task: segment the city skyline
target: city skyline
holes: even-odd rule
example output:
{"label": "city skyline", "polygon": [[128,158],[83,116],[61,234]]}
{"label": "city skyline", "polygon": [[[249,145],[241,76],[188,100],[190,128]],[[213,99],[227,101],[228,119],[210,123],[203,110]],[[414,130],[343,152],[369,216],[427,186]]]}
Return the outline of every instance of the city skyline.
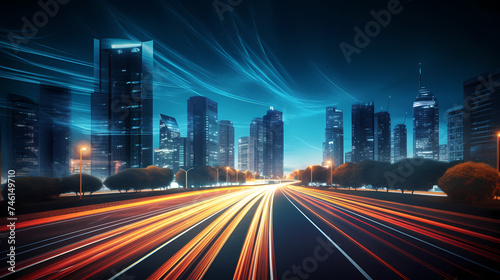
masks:
{"label": "city skyline", "polygon": [[[471,7],[463,2],[456,3],[456,14],[436,30],[432,30],[436,22],[435,18],[421,21],[421,14],[431,9],[428,3],[405,3],[403,14],[393,16],[392,21],[362,52],[351,56],[352,60],[349,64],[338,47],[341,42],[352,43],[353,27],[362,26],[371,20],[370,9],[377,11],[385,7],[386,2],[346,4],[345,9],[358,16],[349,18],[338,13],[338,3],[305,5],[293,1],[286,5],[275,5],[278,12],[273,22],[267,12],[274,5],[267,3],[244,3],[225,15],[222,22],[210,3],[205,6],[193,3],[175,4],[149,4],[144,6],[152,18],[159,17],[156,9],[172,15],[167,33],[133,15],[134,7],[128,3],[117,5],[90,1],[86,6],[76,2],[60,7],[60,13],[51,19],[50,24],[39,31],[41,35],[53,35],[46,38],[33,38],[15,50],[7,39],[1,45],[6,68],[1,68],[2,94],[12,93],[22,95],[37,101],[37,89],[39,82],[67,86],[72,92],[73,145],[89,139],[90,95],[93,88],[93,38],[126,38],[141,41],[153,40],[155,44],[154,88],[153,124],[158,124],[160,113],[174,116],[178,121],[181,135],[187,135],[186,101],[190,96],[205,95],[219,104],[219,118],[233,121],[236,139],[247,136],[250,121],[272,106],[283,111],[285,126],[285,173],[303,167],[302,161],[321,163],[324,128],[324,107],[336,106],[347,116],[351,116],[351,104],[359,102],[374,102],[375,113],[386,107],[388,95],[392,97],[390,112],[392,124],[402,123],[406,112],[411,116],[411,105],[418,89],[418,63],[422,63],[425,75],[424,84],[432,90],[439,102],[440,144],[447,142],[447,109],[463,104],[463,81],[498,68],[499,56],[497,52],[498,39],[485,34],[471,35],[485,23],[496,19],[485,4]],[[23,5],[12,3],[12,13],[4,18],[6,28],[13,32],[22,28],[21,16],[31,14],[41,9],[35,5],[30,9]],[[97,16],[95,22],[76,23],[68,19],[83,11],[91,15],[102,11],[106,16]],[[413,130],[411,119],[407,117],[408,155],[413,155]],[[296,18],[293,14],[300,10],[318,15],[311,23]],[[486,14],[481,20],[463,19],[472,10],[480,10]],[[351,135],[350,129],[344,129],[344,152],[350,152]],[[153,147],[158,147],[158,127],[153,125]],[[470,54],[468,45],[455,44],[458,39],[474,45],[476,52]],[[298,44],[291,34],[283,31],[286,23],[292,23],[285,28],[297,31]],[[61,34],[70,38],[64,42],[53,40]],[[345,117],[344,128],[352,127],[350,118]],[[188,36],[191,46],[184,44],[181,36]],[[300,40],[309,34],[311,38],[310,44]],[[461,30],[446,33],[447,39],[443,39],[443,30]],[[332,34],[329,27],[334,25],[339,34]],[[301,133],[300,127],[307,127],[310,133]],[[438,4],[437,9],[445,12],[443,4]],[[396,38],[401,38],[398,45],[392,45]],[[317,29],[313,34],[309,32],[312,25]],[[253,27],[252,19],[260,18]],[[256,15],[254,9],[265,12]]]}

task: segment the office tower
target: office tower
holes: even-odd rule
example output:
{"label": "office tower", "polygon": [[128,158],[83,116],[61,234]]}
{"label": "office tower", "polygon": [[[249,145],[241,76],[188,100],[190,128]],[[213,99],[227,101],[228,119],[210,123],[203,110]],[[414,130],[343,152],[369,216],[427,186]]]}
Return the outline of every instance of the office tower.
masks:
{"label": "office tower", "polygon": [[186,168],[187,158],[187,153],[186,155],[187,147],[187,137],[180,137],[179,144],[179,167],[184,169]]}
{"label": "office tower", "polygon": [[171,168],[175,174],[179,169],[179,157],[180,131],[176,119],[172,117],[166,115],[160,114],[159,145],[159,149],[155,149],[155,162],[157,166],[165,168]]}
{"label": "office tower", "polygon": [[263,118],[263,124],[265,132],[265,140],[263,152],[263,160],[264,176],[270,178],[283,177],[284,151],[284,128],[282,112],[278,111],[271,107],[271,108]]}
{"label": "office tower", "polygon": [[439,161],[444,162],[449,162],[448,151],[448,145],[446,144],[441,144],[439,147]]}
{"label": "office tower", "polygon": [[344,150],[343,127],[343,112],[334,106],[326,107],[326,120],[325,137],[325,141],[323,144],[323,165],[327,165],[329,161],[333,162],[334,166],[341,166],[344,162]]}
{"label": "office tower", "polygon": [[153,164],[153,140],[152,136],[153,120],[153,89],[152,85],[153,75],[153,41],[141,42],[119,39],[94,39],[94,72],[95,86],[91,98],[91,163],[92,175],[103,178],[127,168],[146,167]]}
{"label": "office tower", "polygon": [[406,158],[407,158],[407,130],[406,125],[402,124],[398,124],[394,127],[393,132],[393,158],[394,158],[393,162],[397,162]]}
{"label": "office tower", "polygon": [[246,136],[248,137],[241,137],[238,141],[238,169],[241,171],[249,171],[253,173],[255,169],[255,158],[254,154],[255,150],[255,138]]}
{"label": "office tower", "polygon": [[391,120],[389,112],[385,111],[376,113],[375,112],[374,119],[374,127],[375,131],[374,142],[374,160],[381,162],[391,162]]}
{"label": "office tower", "polygon": [[72,152],[70,145],[71,129],[70,131],[71,109],[71,95],[70,91],[67,87],[47,85],[40,85],[39,112],[39,146],[40,176],[63,178],[69,175],[70,161],[70,155]]}
{"label": "office tower", "polygon": [[463,85],[464,89],[464,160],[471,161],[484,162],[496,168],[497,164],[496,157],[497,152],[496,148],[497,138],[497,134],[500,133],[500,69],[483,74],[465,81]]}
{"label": "office tower", "polygon": [[352,162],[352,151],[348,151],[350,152],[346,152],[345,155],[345,163],[350,162]]}
{"label": "office tower", "polygon": [[188,103],[188,149],[187,153],[188,157],[188,166],[215,166],[219,165],[219,136],[218,113],[218,108],[217,103],[205,97],[200,96],[197,96],[189,98]]}
{"label": "office tower", "polygon": [[430,159],[439,160],[439,112],[437,99],[428,89],[422,86],[421,79],[421,67],[419,70],[419,88],[417,96],[413,104],[413,156],[416,157]]}
{"label": "office tower", "polygon": [[[80,174],[80,158],[70,159],[70,174]],[[81,162],[82,169],[82,173],[85,174],[90,174],[91,172],[91,161],[89,160],[83,159]]]}
{"label": "office tower", "polygon": [[9,94],[8,99],[9,104],[8,127],[4,132],[10,139],[3,143],[8,145],[8,152],[5,157],[10,164],[6,165],[11,170],[15,170],[16,177],[39,176],[40,169],[39,168],[39,105],[30,99],[19,95]]}
{"label": "office tower", "polygon": [[220,120],[219,123],[219,143],[220,147],[219,154],[219,166],[226,166],[234,168],[234,160],[235,156],[234,151],[234,131],[233,122],[226,120]]}
{"label": "office tower", "polygon": [[259,175],[263,175],[264,169],[264,151],[265,135],[263,123],[263,118],[259,117],[253,119],[250,125],[250,137],[254,138],[255,142],[254,149],[255,149],[254,154],[255,158],[254,161],[255,165],[254,172],[258,173]]}
{"label": "office tower", "polygon": [[463,112],[464,114],[463,106],[458,106],[447,110],[448,121],[447,126],[447,135],[448,151],[449,153],[448,158],[449,162],[460,161],[464,159],[464,127]]}
{"label": "office tower", "polygon": [[352,105],[352,162],[359,162],[367,159],[372,160],[374,159],[374,102],[368,102],[366,103],[360,103]]}

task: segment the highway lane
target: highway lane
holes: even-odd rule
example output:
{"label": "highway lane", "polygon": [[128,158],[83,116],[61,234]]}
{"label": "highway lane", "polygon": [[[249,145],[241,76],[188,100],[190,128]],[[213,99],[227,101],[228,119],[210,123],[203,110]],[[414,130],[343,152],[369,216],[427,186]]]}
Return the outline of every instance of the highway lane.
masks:
{"label": "highway lane", "polygon": [[499,221],[485,218],[371,199],[317,189],[299,187],[283,184],[252,187],[228,188],[166,196],[133,204],[55,217],[19,224],[16,274],[7,274],[5,256],[2,260],[0,277],[24,279],[260,279],[442,279],[494,279],[500,276]]}

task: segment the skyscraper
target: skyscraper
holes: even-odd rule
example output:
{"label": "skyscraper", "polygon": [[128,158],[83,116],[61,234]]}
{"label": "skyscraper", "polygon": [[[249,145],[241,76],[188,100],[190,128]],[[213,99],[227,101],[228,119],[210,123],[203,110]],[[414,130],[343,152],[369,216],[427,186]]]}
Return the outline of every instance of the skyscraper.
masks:
{"label": "skyscraper", "polygon": [[360,103],[352,105],[352,162],[358,162],[362,161],[366,159],[373,160],[374,158],[374,102],[368,102],[366,103]]}
{"label": "skyscraper", "polygon": [[182,168],[186,169],[187,161],[187,157],[188,157],[186,152],[187,150],[188,140],[187,142],[187,137],[180,137],[179,146],[179,167]]}
{"label": "skyscraper", "polygon": [[463,83],[464,97],[464,159],[467,161],[473,161],[484,162],[496,168],[497,164],[496,153],[496,147],[497,135],[500,131],[500,69],[477,76],[468,80]]}
{"label": "skyscraper", "polygon": [[10,128],[4,132],[9,138],[8,144],[10,154],[7,154],[9,165],[8,169],[15,170],[16,177],[35,176],[39,176],[39,105],[30,99],[19,95],[9,94],[8,97],[10,107],[9,120]]}
{"label": "skyscraper", "polygon": [[234,160],[235,156],[234,151],[234,131],[233,122],[226,120],[220,120],[219,123],[219,143],[220,147],[219,158],[219,166],[226,166],[234,168]]}
{"label": "skyscraper", "polygon": [[344,162],[344,148],[343,125],[343,112],[334,106],[326,107],[326,120],[325,137],[325,141],[323,144],[323,162],[325,166],[328,161],[332,161],[335,166],[341,166]]}
{"label": "skyscraper", "polygon": [[284,151],[284,125],[282,112],[278,111],[271,107],[271,108],[263,118],[263,123],[265,134],[265,140],[263,152],[263,174],[270,178],[283,177]]}
{"label": "skyscraper", "polygon": [[448,145],[446,144],[441,144],[439,147],[439,161],[444,162],[449,162],[449,160],[448,153],[449,155],[448,149]]}
{"label": "skyscraper", "polygon": [[416,157],[430,159],[439,160],[439,111],[437,99],[431,92],[431,91],[421,85],[421,67],[419,70],[419,90],[416,99],[413,104],[413,156]]}
{"label": "skyscraper", "polygon": [[187,158],[189,167],[196,166],[215,166],[219,165],[219,149],[220,151],[219,140],[218,109],[217,103],[205,97],[199,96],[189,98],[188,103],[188,143]]}
{"label": "skyscraper", "polygon": [[447,110],[448,121],[447,124],[447,132],[448,150],[449,154],[448,159],[450,162],[464,160],[464,127],[463,112],[464,114],[463,106],[458,106]]}
{"label": "skyscraper", "polygon": [[255,170],[255,158],[254,153],[255,149],[254,144],[255,146],[255,139],[252,137],[247,137],[249,136],[245,137],[241,137],[238,141],[238,169],[241,171],[247,171],[247,170],[253,173]]}
{"label": "skyscraper", "polygon": [[397,162],[406,158],[407,158],[407,130],[406,125],[402,124],[398,124],[394,127],[393,134],[393,156],[394,162]]}
{"label": "skyscraper", "polygon": [[375,113],[374,120],[374,127],[375,131],[374,142],[374,160],[382,162],[391,162],[391,120],[389,112],[385,111],[381,112]]}
{"label": "skyscraper", "polygon": [[141,42],[119,39],[94,39],[94,70],[95,86],[91,98],[91,119],[92,123],[91,140],[91,163],[92,175],[103,178],[116,173],[123,169],[129,168],[146,167],[153,164],[152,130],[153,124],[152,78],[153,72],[153,41]]}
{"label": "skyscraper", "polygon": [[39,142],[40,176],[64,178],[69,175],[70,163],[70,156],[72,152],[70,145],[71,129],[70,131],[71,109],[71,96],[70,91],[67,87],[47,85],[40,85],[39,112]]}
{"label": "skyscraper", "polygon": [[179,170],[179,156],[180,158],[179,149],[180,139],[181,137],[178,125],[176,119],[172,117],[166,115],[160,114],[160,131],[159,148],[157,151],[155,148],[155,157],[157,166],[165,168],[169,168],[173,170],[174,174]]}
{"label": "skyscraper", "polygon": [[254,150],[255,148],[254,155],[255,159],[254,160],[255,168],[254,166],[254,171],[263,176],[264,164],[264,151],[265,135],[263,123],[263,118],[258,117],[253,119],[250,125],[250,137],[253,137],[255,141]]}

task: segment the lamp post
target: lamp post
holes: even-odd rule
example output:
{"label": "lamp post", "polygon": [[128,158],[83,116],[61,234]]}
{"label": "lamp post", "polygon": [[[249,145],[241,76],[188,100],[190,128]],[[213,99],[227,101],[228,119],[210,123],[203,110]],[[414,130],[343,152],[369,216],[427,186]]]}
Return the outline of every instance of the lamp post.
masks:
{"label": "lamp post", "polygon": [[226,187],[228,184],[228,173],[229,167],[226,167]]}
{"label": "lamp post", "polygon": [[333,183],[332,179],[333,169],[333,163],[330,161],[328,161],[328,165],[329,164],[331,168],[330,177],[331,181],[330,188],[332,188],[332,183]]}
{"label": "lamp post", "polygon": [[312,185],[313,175],[313,171],[312,166],[309,166],[309,167],[311,171],[311,187]]}
{"label": "lamp post", "polygon": [[181,168],[178,169],[185,171],[186,176],[185,185],[186,189],[188,186],[188,172],[193,169],[195,168],[193,167],[187,170],[187,171]]}
{"label": "lamp post", "polygon": [[82,152],[87,150],[87,148],[86,147],[82,147],[80,150],[80,199],[82,199]]}
{"label": "lamp post", "polygon": [[499,171],[500,169],[499,163],[500,159],[499,148],[500,150],[500,131],[497,135],[497,166],[496,164],[497,168],[497,171]]}
{"label": "lamp post", "polygon": [[224,168],[224,166],[220,166],[222,167],[217,168],[217,185],[219,185],[219,170],[220,168]]}
{"label": "lamp post", "polygon": [[238,175],[239,171],[240,170],[236,169],[237,181],[236,179],[237,186],[239,183],[238,177],[239,173]]}

